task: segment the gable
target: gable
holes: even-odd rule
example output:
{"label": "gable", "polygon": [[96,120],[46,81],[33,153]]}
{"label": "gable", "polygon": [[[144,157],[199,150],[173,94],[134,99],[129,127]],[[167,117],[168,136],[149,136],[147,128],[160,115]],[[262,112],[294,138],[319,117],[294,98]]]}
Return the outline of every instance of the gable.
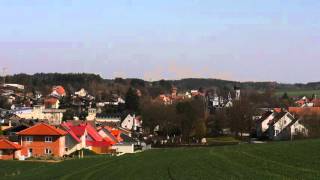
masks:
{"label": "gable", "polygon": [[58,129],[52,126],[48,125],[44,123],[38,123],[40,124],[36,124],[36,125],[21,131],[16,134],[21,135],[51,135],[62,136],[67,134],[68,133],[60,129]]}

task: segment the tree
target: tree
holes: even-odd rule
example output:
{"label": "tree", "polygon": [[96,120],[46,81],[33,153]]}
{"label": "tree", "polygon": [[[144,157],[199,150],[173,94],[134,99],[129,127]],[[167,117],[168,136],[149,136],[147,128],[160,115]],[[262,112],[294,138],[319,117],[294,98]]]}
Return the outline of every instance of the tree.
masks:
{"label": "tree", "polygon": [[153,103],[149,101],[143,101],[142,106],[141,104],[141,109],[143,120],[143,124],[145,129],[149,129],[150,133],[151,132],[153,131],[155,127],[159,125],[159,135],[167,136],[170,135],[180,135],[181,133],[180,134],[179,124],[176,112],[175,105],[164,105],[160,103]]}
{"label": "tree", "polygon": [[237,137],[240,134],[241,137],[244,133],[251,133],[252,128],[254,123],[252,118],[254,114],[255,108],[253,104],[249,102],[247,98],[243,97],[240,101],[236,101],[234,102],[232,107],[229,109],[227,114],[230,128],[231,128],[232,133],[233,131]]}
{"label": "tree", "polygon": [[207,128],[206,124],[205,119],[198,119],[195,123],[194,132],[194,136],[198,138],[199,139],[205,137],[207,133]]}
{"label": "tree", "polygon": [[320,136],[320,115],[318,114],[305,114],[307,115],[303,115],[302,118],[301,124],[303,124],[308,130],[308,136],[312,138],[319,138]]}
{"label": "tree", "polygon": [[289,96],[288,96],[287,92],[285,92],[280,99],[280,107],[288,108],[289,107],[292,105],[293,105],[293,103]]}
{"label": "tree", "polygon": [[79,118],[81,120],[86,120],[87,116],[88,116],[88,112],[86,111],[82,111],[81,113],[80,111]]}
{"label": "tree", "polygon": [[73,119],[75,115],[75,111],[72,109],[67,109],[65,113],[63,115],[63,121],[72,120],[73,120]]}
{"label": "tree", "polygon": [[8,100],[4,97],[0,96],[0,108],[6,109],[10,109],[11,106],[10,105],[8,102]]}
{"label": "tree", "polygon": [[125,106],[126,108],[129,112],[140,113],[140,105],[139,98],[137,94],[136,90],[130,87],[126,94],[125,99],[126,103],[125,101]]}
{"label": "tree", "polygon": [[228,128],[228,118],[226,112],[226,110],[220,109],[222,110],[217,110],[214,115],[209,116],[208,121],[208,125],[211,130],[210,134],[215,135],[219,135],[223,134],[223,129]]}
{"label": "tree", "polygon": [[282,99],[289,99],[289,97],[286,91],[282,96]]}
{"label": "tree", "polygon": [[196,121],[200,118],[204,116],[202,116],[203,114],[201,108],[202,108],[201,104],[202,104],[200,100],[195,100],[191,101],[186,101],[177,103],[176,107],[176,111],[180,122],[180,127],[182,134],[182,135],[185,139],[185,140],[189,141],[189,137],[191,136],[191,133],[196,124]]}

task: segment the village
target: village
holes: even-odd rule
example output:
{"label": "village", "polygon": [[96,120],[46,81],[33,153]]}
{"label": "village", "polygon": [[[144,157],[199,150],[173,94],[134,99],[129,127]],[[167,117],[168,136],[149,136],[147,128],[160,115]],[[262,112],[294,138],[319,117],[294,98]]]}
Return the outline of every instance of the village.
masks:
{"label": "village", "polygon": [[[39,92],[25,92],[24,85],[3,83],[1,87],[1,97],[7,101],[8,109],[1,108],[0,131],[1,129],[0,152],[0,159],[5,160],[51,159],[76,158],[83,158],[86,150],[91,151],[96,154],[108,154],[120,156],[129,153],[138,153],[156,147],[163,147],[170,144],[178,145],[209,145],[209,132],[200,137],[195,135],[198,139],[184,141],[183,134],[166,132],[161,134],[161,123],[155,124],[151,130],[144,125],[144,116],[132,111],[125,114],[119,114],[102,112],[104,108],[112,108],[126,105],[126,98],[114,93],[108,102],[96,102],[95,97],[91,95],[83,88],[74,92],[67,92],[62,85],[53,86],[50,94],[44,95]],[[310,99],[304,96],[294,102],[294,107],[281,108],[275,107],[257,108],[250,118],[252,122],[250,129],[243,131],[236,131],[227,126],[222,128],[214,136],[241,136],[240,142],[258,143],[279,140],[293,140],[297,138],[307,138],[310,133],[303,120],[309,115],[318,115],[320,111],[320,100],[315,96]],[[204,113],[214,115],[232,108],[242,101],[241,87],[237,86],[225,96],[219,96],[216,91],[206,91],[202,89],[179,92],[178,88],[173,86],[170,93],[162,93],[150,101],[154,104],[159,104],[164,107],[183,102],[188,102],[193,99],[197,99],[204,103]],[[78,116],[68,116],[67,111],[64,107],[66,103],[71,104],[72,109],[79,111]],[[144,96],[139,89],[133,89],[133,96],[138,97]],[[221,120],[216,119],[205,123],[209,124]],[[236,116],[242,116],[241,112]],[[69,98],[70,102],[64,100]]]}

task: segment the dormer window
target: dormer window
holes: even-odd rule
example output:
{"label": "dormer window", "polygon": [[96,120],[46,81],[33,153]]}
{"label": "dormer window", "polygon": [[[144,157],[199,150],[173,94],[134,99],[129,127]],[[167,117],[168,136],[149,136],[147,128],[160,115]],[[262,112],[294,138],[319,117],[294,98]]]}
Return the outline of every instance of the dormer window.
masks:
{"label": "dormer window", "polygon": [[45,138],[45,142],[50,143],[52,142],[52,137],[50,136],[46,136]]}

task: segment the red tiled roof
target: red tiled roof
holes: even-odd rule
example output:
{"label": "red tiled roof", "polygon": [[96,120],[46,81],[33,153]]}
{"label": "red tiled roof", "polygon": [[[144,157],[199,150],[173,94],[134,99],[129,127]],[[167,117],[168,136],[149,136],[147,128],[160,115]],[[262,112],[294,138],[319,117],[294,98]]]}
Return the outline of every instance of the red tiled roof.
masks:
{"label": "red tiled roof", "polygon": [[60,95],[65,95],[66,94],[65,90],[63,86],[55,86],[54,88],[53,86],[53,91],[55,91]]}
{"label": "red tiled roof", "polygon": [[23,148],[21,146],[10,141],[5,139],[0,139],[0,149],[19,149]]}
{"label": "red tiled roof", "polygon": [[84,135],[86,128],[87,127],[83,125],[80,125],[76,126],[70,126],[70,128],[74,133],[77,137],[80,137]]}
{"label": "red tiled roof", "polygon": [[319,107],[320,105],[320,99],[318,98],[316,98],[311,101],[314,105],[315,107]]}
{"label": "red tiled roof", "polygon": [[87,123],[86,125],[86,129],[91,138],[95,141],[103,141],[103,139],[95,129],[95,128],[91,126],[91,125]]}
{"label": "red tiled roof", "polygon": [[100,147],[106,147],[111,146],[110,142],[104,141],[88,141],[87,139],[86,144],[87,146]]}
{"label": "red tiled roof", "polygon": [[78,142],[82,141],[79,139],[79,138],[72,130],[68,125],[67,123],[63,123],[62,126],[63,127],[64,127],[66,131],[70,134],[72,138]]}
{"label": "red tiled roof", "polygon": [[302,105],[306,103],[306,101],[304,100],[299,100],[294,103],[301,105]]}
{"label": "red tiled roof", "polygon": [[305,115],[320,114],[320,107],[289,107],[288,110],[290,113],[300,115]]}
{"label": "red tiled roof", "polygon": [[67,134],[67,132],[44,123],[40,123],[17,133],[19,135],[53,135],[62,136]]}
{"label": "red tiled roof", "polygon": [[274,111],[279,113],[280,112],[283,110],[280,108],[274,108]]}
{"label": "red tiled roof", "polygon": [[55,103],[59,100],[56,98],[52,97],[44,100],[45,105],[52,105],[57,104]]}
{"label": "red tiled roof", "polygon": [[109,131],[111,135],[115,138],[117,138],[115,139],[119,142],[122,142],[123,140],[121,137],[121,135],[122,131],[118,129],[113,128],[108,126],[103,127],[108,131]]}

